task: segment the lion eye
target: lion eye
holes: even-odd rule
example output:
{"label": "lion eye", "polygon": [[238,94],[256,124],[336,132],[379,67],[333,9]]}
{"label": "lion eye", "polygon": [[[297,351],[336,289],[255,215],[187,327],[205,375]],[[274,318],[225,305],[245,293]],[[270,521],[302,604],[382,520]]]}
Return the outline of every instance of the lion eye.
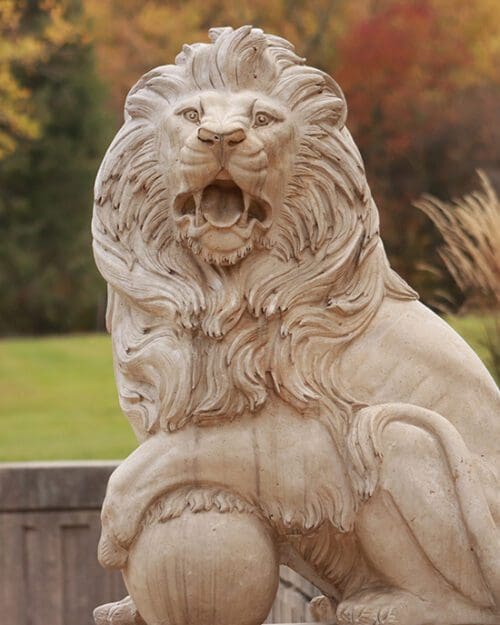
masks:
{"label": "lion eye", "polygon": [[257,127],[261,127],[270,124],[273,119],[271,115],[268,114],[263,112],[258,112],[255,116],[254,126]]}
{"label": "lion eye", "polygon": [[200,119],[198,111],[195,109],[189,109],[183,112],[183,117],[192,123],[199,123]]}

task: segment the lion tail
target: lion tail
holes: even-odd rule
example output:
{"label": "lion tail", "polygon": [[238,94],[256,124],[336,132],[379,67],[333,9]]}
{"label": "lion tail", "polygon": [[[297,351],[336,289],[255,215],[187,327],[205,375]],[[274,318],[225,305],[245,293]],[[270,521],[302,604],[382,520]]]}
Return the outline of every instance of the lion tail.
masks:
{"label": "lion tail", "polygon": [[500,550],[498,529],[493,518],[480,480],[478,476],[473,456],[459,432],[448,420],[438,413],[415,405],[402,403],[389,403],[367,407],[358,411],[354,417],[347,439],[348,452],[352,466],[352,477],[355,489],[362,500],[368,499],[373,493],[378,482],[379,466],[383,456],[383,430],[392,422],[403,423],[417,427],[429,433],[437,440],[443,451],[453,479],[456,493],[464,522],[472,547],[476,554],[481,571],[489,587],[497,606],[500,606]]}

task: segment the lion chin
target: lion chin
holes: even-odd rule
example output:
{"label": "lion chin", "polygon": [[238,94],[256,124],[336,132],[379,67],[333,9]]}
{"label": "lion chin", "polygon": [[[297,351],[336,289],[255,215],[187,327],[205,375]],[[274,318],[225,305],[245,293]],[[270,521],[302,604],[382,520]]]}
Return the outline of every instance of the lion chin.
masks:
{"label": "lion chin", "polygon": [[252,241],[248,242],[234,250],[221,252],[220,250],[208,248],[203,246],[192,237],[189,237],[184,239],[180,239],[181,244],[182,244],[203,260],[203,261],[212,265],[229,266],[234,265],[239,262],[250,254],[254,248],[254,242]]}

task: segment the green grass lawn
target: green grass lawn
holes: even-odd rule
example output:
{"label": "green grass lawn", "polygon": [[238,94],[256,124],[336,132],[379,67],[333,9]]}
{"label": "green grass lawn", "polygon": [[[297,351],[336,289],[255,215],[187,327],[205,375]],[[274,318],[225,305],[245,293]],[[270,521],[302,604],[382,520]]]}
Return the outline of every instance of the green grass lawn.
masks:
{"label": "green grass lawn", "polygon": [[120,412],[113,378],[110,338],[104,334],[26,339],[7,339],[0,341],[0,461],[70,459],[109,459],[125,457],[135,447],[135,439],[125,418]]}
{"label": "green grass lawn", "polygon": [[[60,337],[0,340],[0,461],[72,459],[117,459],[125,457],[135,446],[135,441],[125,417],[120,412],[113,377],[110,338],[104,334]],[[485,354],[484,346],[485,326],[481,319],[470,316],[450,319],[453,325],[484,358]]]}

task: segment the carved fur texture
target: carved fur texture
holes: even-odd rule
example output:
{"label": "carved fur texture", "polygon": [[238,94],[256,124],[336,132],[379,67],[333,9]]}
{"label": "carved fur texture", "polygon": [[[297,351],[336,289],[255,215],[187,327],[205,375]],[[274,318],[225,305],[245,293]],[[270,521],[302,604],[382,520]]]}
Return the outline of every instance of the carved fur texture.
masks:
{"label": "carved fur texture", "polygon": [[[125,122],[107,152],[96,180],[93,228],[95,258],[101,272],[109,284],[108,326],[113,335],[116,372],[121,404],[141,440],[159,428],[176,430],[190,421],[209,423],[260,410],[270,393],[276,393],[300,408],[334,415],[333,428],[344,434],[354,400],[345,393],[334,369],[340,350],[366,327],[385,295],[408,300],[417,296],[389,267],[379,235],[378,213],[367,183],[361,157],[345,125],[346,107],[341,89],[328,75],[304,64],[287,41],[248,27],[212,31],[213,43],[185,47],[175,64],[156,68],[140,79],[127,96]],[[163,112],[172,110],[188,93],[214,89],[257,92],[284,106],[300,121],[300,130],[282,204],[274,211],[272,228],[259,239],[248,256],[230,266],[209,262],[181,244],[176,236],[171,207],[177,190],[169,186],[169,173],[179,160],[180,153],[161,150]],[[307,356],[312,343],[316,343],[314,362]],[[251,74],[244,70],[247,65],[258,68]],[[288,362],[294,362],[293,375],[289,371]],[[234,167],[245,167],[244,159]]]}

